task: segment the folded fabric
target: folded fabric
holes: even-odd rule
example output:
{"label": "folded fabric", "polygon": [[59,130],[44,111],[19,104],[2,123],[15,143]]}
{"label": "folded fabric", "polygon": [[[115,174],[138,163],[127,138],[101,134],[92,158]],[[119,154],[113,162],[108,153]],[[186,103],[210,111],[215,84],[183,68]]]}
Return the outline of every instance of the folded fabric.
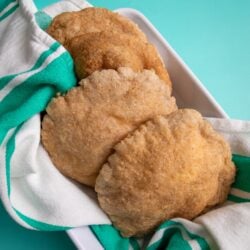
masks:
{"label": "folded fabric", "polygon": [[[43,12],[38,12],[31,0],[18,1],[11,1],[2,11],[0,26],[0,52],[1,56],[0,81],[0,141],[1,145],[0,156],[1,199],[9,214],[22,225],[31,228],[42,230],[56,230],[93,224],[110,223],[106,216],[98,206],[96,200],[96,196],[93,190],[79,185],[61,175],[53,165],[40,143],[40,112],[44,110],[51,98],[58,92],[64,92],[76,84],[72,59],[69,53],[63,47],[38,26],[46,27],[52,18]],[[65,1],[53,8],[54,14],[67,9],[72,10],[87,7],[86,2],[81,1]]]}
{"label": "folded fabric", "polygon": [[233,159],[237,166],[237,177],[228,197],[228,202],[221,207],[201,216],[192,222],[178,218],[167,221],[161,225],[151,239],[144,241],[134,238],[126,239],[120,236],[119,232],[112,226],[110,221],[98,205],[95,192],[91,189],[78,184],[62,175],[54,166],[40,142],[41,112],[45,110],[47,104],[56,93],[63,93],[77,84],[71,56],[64,48],[44,31],[54,16],[64,11],[71,10],[78,10],[90,5],[86,2],[79,0],[63,1],[48,7],[39,12],[31,0],[14,1],[10,0],[0,4],[0,78],[0,197],[7,211],[15,221],[27,228],[41,230],[65,230],[71,228],[91,225],[91,229],[105,249],[140,249],[144,243],[144,248],[151,249],[236,249],[248,249],[250,242],[249,235],[250,213],[250,157],[250,123],[246,122],[207,118],[218,132],[222,133],[230,143],[234,154]]}

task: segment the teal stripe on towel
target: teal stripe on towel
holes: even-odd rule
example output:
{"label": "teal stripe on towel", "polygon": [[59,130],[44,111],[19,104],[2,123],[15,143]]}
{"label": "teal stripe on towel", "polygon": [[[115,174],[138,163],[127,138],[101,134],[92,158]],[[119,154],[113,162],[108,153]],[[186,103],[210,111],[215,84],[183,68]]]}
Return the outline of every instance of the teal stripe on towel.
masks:
{"label": "teal stripe on towel", "polygon": [[6,178],[7,184],[8,196],[10,196],[11,189],[11,185],[10,181],[11,173],[10,175],[11,163],[10,165],[12,155],[15,149],[15,137],[17,133],[21,127],[21,125],[17,127],[12,135],[9,139],[6,145],[5,161],[6,167]]}
{"label": "teal stripe on towel", "polygon": [[19,211],[14,208],[14,210],[19,217],[29,225],[34,228],[38,230],[47,231],[62,231],[71,229],[71,227],[64,226],[60,226],[51,224],[49,224],[36,220],[33,219],[23,214]]}
{"label": "teal stripe on towel", "polygon": [[191,249],[190,247],[189,240],[184,239],[181,233],[181,229],[182,230],[187,234],[190,239],[190,241],[196,241],[202,250],[208,250],[211,248],[210,247],[206,240],[202,237],[196,234],[189,232],[187,228],[180,223],[179,222],[171,221],[171,220],[163,223],[157,230],[154,235],[154,238],[158,233],[162,233],[159,236],[159,240],[150,244],[146,250],[166,249],[172,250],[177,249]]}
{"label": "teal stripe on towel", "polygon": [[237,203],[250,202],[250,199],[247,199],[243,198],[230,194],[229,194],[227,198],[227,200]]}
{"label": "teal stripe on towel", "polygon": [[55,52],[60,46],[61,45],[57,42],[56,42],[52,44],[49,49],[43,52],[39,57],[33,66],[29,69],[25,71],[17,73],[18,74],[13,74],[5,76],[0,78],[0,90],[4,88],[10,81],[19,75],[30,72],[39,68],[49,56]]}
{"label": "teal stripe on towel", "polygon": [[1,0],[0,3],[0,12],[2,12],[7,6],[8,8],[8,5],[12,3],[17,2],[16,0]]}
{"label": "teal stripe on towel", "polygon": [[49,64],[41,71],[33,75],[20,85],[13,89],[0,103],[0,145],[9,129],[16,127],[34,115],[44,110],[51,99],[54,96],[59,92],[65,92],[76,84],[76,78],[74,73],[73,62],[71,57],[67,51]]}
{"label": "teal stripe on towel", "polygon": [[237,168],[236,176],[235,181],[232,186],[232,187],[240,189],[247,192],[250,192],[250,157],[233,154],[233,160]]}
{"label": "teal stripe on towel", "polygon": [[50,24],[52,20],[52,18],[44,12],[42,11],[37,11],[39,12],[35,13],[35,17],[36,21],[41,29],[46,30]]}
{"label": "teal stripe on towel", "polygon": [[0,23],[2,21],[10,15],[16,11],[19,6],[19,4],[17,4],[15,5],[5,13],[1,16],[0,17]]}
{"label": "teal stripe on towel", "polygon": [[[118,250],[116,249],[123,250],[128,250],[130,246],[130,240],[132,239],[122,237],[117,229],[111,225],[92,225],[94,226],[90,226],[90,228],[97,238],[102,246],[105,248],[103,249],[114,250]],[[134,242],[132,244],[134,247]]]}

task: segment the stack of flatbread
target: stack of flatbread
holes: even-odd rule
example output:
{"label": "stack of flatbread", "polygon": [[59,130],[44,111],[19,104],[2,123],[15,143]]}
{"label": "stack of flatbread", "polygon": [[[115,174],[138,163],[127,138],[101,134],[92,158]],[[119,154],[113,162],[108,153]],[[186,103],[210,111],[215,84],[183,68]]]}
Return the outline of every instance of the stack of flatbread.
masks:
{"label": "stack of flatbread", "polygon": [[136,24],[118,14],[102,8],[88,8],[80,11],[63,13],[54,18],[47,32],[66,47],[74,59],[76,75],[79,79],[79,86],[73,88],[64,96],[60,95],[52,99],[48,106],[42,124],[42,141],[54,164],[63,174],[81,183],[95,188],[100,205],[124,236],[143,235],[151,231],[162,222],[173,217],[192,219],[225,201],[235,174],[235,167],[231,160],[231,152],[229,146],[222,137],[215,132],[209,123],[205,121],[197,111],[189,109],[177,109],[175,98],[171,95],[172,86],[168,73],[156,48],[148,42],[146,37]]}

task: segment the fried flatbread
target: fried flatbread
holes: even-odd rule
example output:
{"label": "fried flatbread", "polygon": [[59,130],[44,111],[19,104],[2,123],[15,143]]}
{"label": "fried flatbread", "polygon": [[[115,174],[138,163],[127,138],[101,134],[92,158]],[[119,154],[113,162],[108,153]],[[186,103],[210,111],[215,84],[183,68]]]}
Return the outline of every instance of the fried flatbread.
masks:
{"label": "fried flatbread", "polygon": [[46,109],[47,113],[44,118],[42,124],[42,142],[45,148],[48,152],[55,166],[64,174],[80,182],[91,186],[95,186],[95,181],[100,169],[112,151],[112,147],[122,139],[130,132],[136,129],[140,124],[156,115],[163,114],[167,115],[177,109],[175,99],[171,97],[169,88],[153,71],[145,70],[140,73],[135,73],[129,68],[119,68],[118,71],[112,70],[104,70],[95,72],[87,78],[81,81],[80,86],[72,89],[64,96],[60,96],[53,99]]}
{"label": "fried flatbread", "polygon": [[98,199],[102,208],[109,216],[114,225],[121,231],[122,235],[127,237],[135,235],[140,236],[151,231],[162,222],[173,217],[180,217],[188,219],[192,219],[212,207],[225,201],[235,174],[235,167],[231,160],[231,154],[229,146],[219,134],[215,132],[209,123],[203,120],[201,115],[197,111],[185,109],[176,111],[165,117],[159,116],[145,123],[114,147],[114,152],[103,166],[97,179],[95,189],[98,194]]}
{"label": "fried flatbread", "polygon": [[153,69],[159,77],[167,83],[171,88],[171,82],[168,73],[160,56],[155,47],[151,44],[142,41],[136,37],[129,34],[123,34],[116,32],[94,32],[75,37],[69,41],[66,46],[70,52],[74,60],[75,64],[76,73],[79,79],[82,79],[94,72],[94,71],[104,69],[116,69],[120,67],[131,67],[135,72],[141,71],[144,69]]}
{"label": "fried flatbread", "polygon": [[98,32],[103,31],[112,32],[114,31],[127,34],[130,34],[139,38],[144,41],[146,41],[146,37],[145,35],[134,22],[131,21],[127,18],[120,15],[109,10],[104,8],[100,8],[90,7],[79,11],[69,12],[65,12],[55,17],[50,25],[47,30],[49,34],[63,45],[68,41],[74,37],[84,34],[92,32]]}

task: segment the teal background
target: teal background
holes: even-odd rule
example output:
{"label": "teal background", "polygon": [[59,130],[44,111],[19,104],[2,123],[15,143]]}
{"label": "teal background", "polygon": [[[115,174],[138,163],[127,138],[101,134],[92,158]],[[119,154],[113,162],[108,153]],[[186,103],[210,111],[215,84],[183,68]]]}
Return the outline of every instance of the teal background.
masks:
{"label": "teal background", "polygon": [[[91,0],[92,5],[114,9],[124,7],[134,8],[142,12],[151,21],[188,65],[228,114],[232,118],[250,120],[250,73],[250,0],[244,0],[239,1],[231,0],[156,0],[152,1],[146,0],[115,0],[111,1]],[[1,223],[0,232],[0,249],[30,249],[43,250],[58,249],[62,250],[75,248],[64,232],[49,233],[30,231],[22,228],[14,222],[9,217],[0,204],[0,219]],[[36,0],[37,7],[40,9],[47,5],[57,1],[53,0]]]}

